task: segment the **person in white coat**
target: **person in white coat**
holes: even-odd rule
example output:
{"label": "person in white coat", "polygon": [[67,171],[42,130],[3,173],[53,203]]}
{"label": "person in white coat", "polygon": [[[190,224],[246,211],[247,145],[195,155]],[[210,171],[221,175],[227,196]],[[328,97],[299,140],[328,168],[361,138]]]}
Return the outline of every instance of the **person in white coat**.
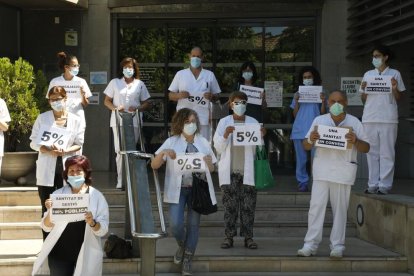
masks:
{"label": "person in white coat", "polygon": [[[186,108],[181,109],[173,116],[171,130],[173,136],[167,139],[156,152],[155,158],[152,160],[151,165],[153,169],[158,169],[166,162],[166,170],[164,188],[164,202],[169,203],[169,220],[172,233],[178,244],[178,248],[174,257],[174,263],[178,264],[182,263],[182,275],[192,275],[191,269],[192,257],[194,255],[198,241],[199,234],[200,214],[192,209],[192,188],[194,180],[208,182],[210,197],[213,205],[217,204],[212,180],[210,172],[214,170],[214,165],[216,158],[209,143],[204,137],[199,134],[200,123],[196,111]],[[174,168],[175,160],[178,155],[197,152],[203,154],[207,170],[202,173],[185,173],[177,172]],[[186,205],[187,211],[186,229],[185,230],[184,215]]]}
{"label": "person in white coat", "polygon": [[356,177],[357,167],[357,151],[365,153],[369,151],[370,145],[364,140],[366,140],[362,123],[355,117],[345,112],[347,105],[347,96],[345,92],[339,91],[333,91],[329,97],[328,104],[330,113],[318,116],[314,120],[303,142],[305,150],[312,150],[315,143],[320,137],[320,135],[315,127],[321,125],[333,127],[342,127],[351,128],[345,137],[352,146],[352,148],[343,150],[319,147],[316,147],[312,167],[313,181],[308,219],[308,230],[304,240],[304,247],[298,250],[297,255],[307,257],[316,254],[319,244],[322,239],[322,234],[327,202],[330,200],[333,216],[333,224],[330,237],[331,258],[341,258],[345,249],[345,236],[347,216],[351,187],[354,183]]}
{"label": "person in white coat", "polygon": [[[58,65],[59,69],[63,71],[62,75],[54,78],[50,81],[48,91],[55,86],[62,86],[67,93],[67,100],[66,105],[67,111],[73,113],[77,115],[81,118],[81,122],[86,126],[85,116],[84,112],[84,108],[89,104],[89,99],[92,95],[92,94],[87,83],[84,79],[77,76],[79,72],[80,65],[76,56],[70,55],[64,52],[60,52],[57,54],[58,60]],[[48,92],[45,97],[48,98]]]}
{"label": "person in white coat", "polygon": [[50,233],[44,242],[40,253],[33,266],[32,276],[47,270],[44,266],[48,264],[51,276],[95,276],[102,275],[102,269],[103,253],[101,239],[108,231],[109,219],[109,212],[108,205],[103,194],[92,186],[91,167],[89,160],[84,156],[77,155],[67,159],[65,163],[66,168],[62,175],[69,184],[54,192],[53,194],[89,194],[89,203],[88,210],[84,215],[84,221],[68,222],[53,222],[51,215],[51,209],[53,206],[53,200],[49,198],[46,202],[46,206],[47,210],[44,214],[41,224],[43,230]]}
{"label": "person in white coat", "polygon": [[9,112],[6,104],[4,100],[0,98],[0,177],[1,175],[2,158],[4,154],[4,134],[8,129],[9,125],[8,124],[11,120]]}
{"label": "person in white coat", "polygon": [[[34,150],[39,152],[36,164],[36,183],[42,207],[42,214],[46,211],[45,202],[53,192],[63,186],[63,182],[62,173],[64,169],[63,165],[67,157],[75,154],[83,146],[85,128],[80,119],[77,115],[66,111],[65,106],[67,97],[64,87],[52,87],[48,92],[49,100],[52,110],[40,114],[37,118],[33,126],[30,138],[30,147]],[[67,141],[65,149],[61,147],[63,140]]]}
{"label": "person in white coat", "polygon": [[[257,249],[257,243],[253,241],[253,227],[255,214],[256,200],[257,193],[255,188],[254,173],[254,162],[256,146],[232,146],[232,140],[235,123],[258,123],[258,121],[252,117],[245,115],[248,96],[245,93],[237,91],[232,93],[229,99],[230,108],[233,110],[233,114],[223,118],[219,122],[213,140],[215,149],[219,155],[218,170],[220,186],[223,194],[222,201],[224,208],[225,238],[220,248],[227,249],[233,247],[233,237],[237,235],[236,225],[238,216],[240,215],[240,236],[244,237],[244,243],[246,248],[253,249]],[[262,127],[262,137],[265,133],[265,129]]]}
{"label": "person in white coat", "polygon": [[[372,52],[372,63],[375,69],[365,72],[361,85],[361,98],[364,103],[364,107],[362,119],[371,148],[367,155],[367,159],[369,172],[368,187],[365,193],[370,193],[387,194],[392,188],[394,174],[395,152],[395,145],[397,137],[398,125],[398,102],[406,89],[403,82],[400,72],[389,67],[388,63],[392,57],[390,49],[385,46],[380,45],[375,47]],[[392,93],[382,94],[369,94],[365,93],[366,84],[366,78],[372,76],[391,76],[392,89]]]}
{"label": "person in white coat", "polygon": [[[113,130],[114,146],[116,155],[117,177],[116,189],[122,189],[122,157],[120,153],[120,143],[116,123],[115,110],[122,112],[136,112],[136,110],[142,112],[150,108],[150,103],[149,101],[150,95],[143,81],[140,80],[139,66],[137,60],[127,57],[121,61],[120,66],[121,70],[118,77],[111,80],[104,92],[105,96],[104,104],[111,111],[110,126]],[[133,121],[134,127],[135,143],[137,143],[139,139],[139,132],[137,119]]]}

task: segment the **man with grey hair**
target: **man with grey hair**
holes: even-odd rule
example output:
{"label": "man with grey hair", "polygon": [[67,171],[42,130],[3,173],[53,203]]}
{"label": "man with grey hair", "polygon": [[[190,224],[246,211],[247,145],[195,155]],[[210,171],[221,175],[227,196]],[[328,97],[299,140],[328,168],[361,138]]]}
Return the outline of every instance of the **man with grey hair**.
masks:
{"label": "man with grey hair", "polygon": [[203,52],[200,47],[193,47],[189,55],[190,61],[190,67],[177,72],[169,88],[169,100],[177,102],[177,111],[183,108],[189,108],[195,110],[199,118],[201,127],[200,132],[208,141],[212,134],[209,125],[211,119],[210,116],[211,107],[210,102],[214,102],[218,99],[218,95],[221,91],[215,76],[213,72],[202,68]]}
{"label": "man with grey hair", "polygon": [[[357,165],[357,152],[368,153],[370,146],[365,140],[366,140],[362,124],[357,118],[345,112],[347,105],[347,95],[342,91],[334,91],[330,93],[328,101],[329,113],[316,117],[313,122],[303,142],[304,150],[311,150],[313,147],[322,136],[318,131],[318,126],[328,126],[333,133],[340,130],[335,128],[349,128],[349,132],[344,137],[351,146],[339,149],[316,146],[312,169],[313,181],[308,219],[308,230],[304,240],[304,246],[296,252],[300,256],[307,257],[315,254],[322,239],[322,234],[326,208],[328,199],[330,200],[333,216],[333,224],[330,237],[331,247],[330,257],[335,258],[342,258],[345,247],[345,236],[347,216],[351,187],[354,183],[356,177]],[[327,135],[324,137],[331,137]]]}

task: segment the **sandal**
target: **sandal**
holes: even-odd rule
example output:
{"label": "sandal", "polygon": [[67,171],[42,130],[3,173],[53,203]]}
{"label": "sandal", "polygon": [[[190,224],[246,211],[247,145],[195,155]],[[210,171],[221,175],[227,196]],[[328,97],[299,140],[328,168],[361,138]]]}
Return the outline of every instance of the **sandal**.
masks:
{"label": "sandal", "polygon": [[252,240],[254,239],[250,238],[246,238],[248,239],[245,239],[245,247],[251,249],[257,249],[258,247],[257,243]]}
{"label": "sandal", "polygon": [[225,238],[223,242],[221,244],[221,248],[224,249],[228,249],[232,247],[233,247],[233,239],[231,238]]}

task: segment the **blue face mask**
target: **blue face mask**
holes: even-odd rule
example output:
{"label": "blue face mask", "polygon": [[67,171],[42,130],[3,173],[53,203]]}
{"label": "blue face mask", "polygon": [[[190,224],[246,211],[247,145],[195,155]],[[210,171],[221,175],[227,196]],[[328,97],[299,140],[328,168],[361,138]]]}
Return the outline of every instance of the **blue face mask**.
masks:
{"label": "blue face mask", "polygon": [[128,67],[124,68],[123,69],[123,75],[127,78],[131,78],[134,74],[134,69],[130,68],[126,68]]}
{"label": "blue face mask", "polygon": [[192,135],[196,132],[197,128],[197,124],[195,123],[186,123],[188,124],[184,124],[183,132],[187,135]]}
{"label": "blue face mask", "polygon": [[313,79],[303,79],[303,82],[304,86],[312,86],[313,84]]}
{"label": "blue face mask", "polygon": [[378,68],[382,66],[382,58],[373,58],[372,61],[373,66],[376,68]]}
{"label": "blue face mask", "polygon": [[343,113],[344,111],[344,106],[336,102],[332,105],[331,106],[329,109],[330,113],[335,116],[337,116]]}
{"label": "blue face mask", "polygon": [[68,71],[70,72],[70,73],[73,77],[78,75],[79,72],[79,68],[75,68],[77,67],[74,68]]}
{"label": "blue face mask", "polygon": [[243,78],[248,81],[252,79],[253,75],[253,72],[247,71],[245,72],[243,72],[242,75]]}
{"label": "blue face mask", "polygon": [[191,57],[190,63],[191,65],[191,67],[195,68],[199,68],[201,65],[201,59],[197,57]]}
{"label": "blue face mask", "polygon": [[73,188],[78,189],[85,183],[85,179],[83,175],[78,175],[76,176],[68,176],[67,182],[73,187]]}
{"label": "blue face mask", "polygon": [[237,104],[239,105],[234,105],[233,108],[234,113],[239,116],[243,116],[246,111],[246,105],[244,104]]}

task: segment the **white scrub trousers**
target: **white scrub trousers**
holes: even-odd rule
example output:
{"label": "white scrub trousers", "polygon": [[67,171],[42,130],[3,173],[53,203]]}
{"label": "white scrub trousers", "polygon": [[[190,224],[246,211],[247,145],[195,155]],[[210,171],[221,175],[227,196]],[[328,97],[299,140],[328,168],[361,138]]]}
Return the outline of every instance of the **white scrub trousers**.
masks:
{"label": "white scrub trousers", "polygon": [[316,251],[322,238],[325,215],[328,199],[330,200],[333,216],[333,225],[330,236],[331,250],[335,249],[343,251],[345,248],[345,236],[347,220],[347,211],[349,204],[351,185],[342,184],[326,181],[320,181],[314,180],[312,188],[309,214],[308,215],[308,230],[304,240],[305,241],[304,248],[308,248],[314,251]]}
{"label": "white scrub trousers", "polygon": [[398,124],[396,123],[363,123],[364,129],[370,146],[370,150],[367,154],[367,158],[369,173],[368,186],[371,188],[379,188],[386,189],[388,192],[392,187],[394,174],[395,152],[395,145],[397,136]]}

